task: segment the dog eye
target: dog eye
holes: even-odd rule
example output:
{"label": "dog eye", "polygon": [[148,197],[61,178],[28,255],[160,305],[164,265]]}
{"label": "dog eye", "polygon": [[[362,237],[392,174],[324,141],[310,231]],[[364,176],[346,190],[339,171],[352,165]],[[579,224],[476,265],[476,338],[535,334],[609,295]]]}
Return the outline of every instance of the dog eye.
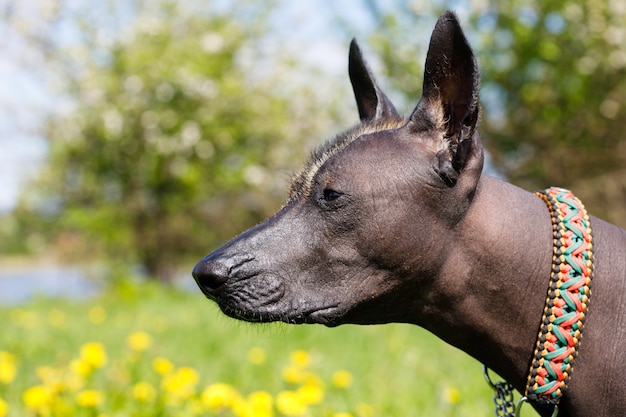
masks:
{"label": "dog eye", "polygon": [[343,195],[343,194],[334,190],[326,188],[323,192],[323,199],[327,202],[331,202],[336,200]]}

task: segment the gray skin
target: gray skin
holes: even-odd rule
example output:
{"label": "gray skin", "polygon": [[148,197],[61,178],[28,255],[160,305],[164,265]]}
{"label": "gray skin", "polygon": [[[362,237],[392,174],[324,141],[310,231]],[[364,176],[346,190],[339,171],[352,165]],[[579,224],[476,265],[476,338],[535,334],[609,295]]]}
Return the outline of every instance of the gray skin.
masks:
{"label": "gray skin", "polygon": [[[200,260],[192,273],[203,293],[231,317],[254,322],[320,323],[331,327],[346,323],[371,324],[397,322],[418,324],[487,365],[523,393],[535,344],[550,277],[552,249],[551,222],[545,203],[533,194],[482,173],[483,149],[477,132],[479,75],[475,59],[455,16],[448,12],[439,19],[433,32],[425,66],[423,95],[409,119],[403,120],[376,83],[354,42],[351,46],[349,69],[362,124],[319,150],[292,183],[290,199],[278,213]],[[595,271],[589,310],[580,347],[568,389],[560,404],[560,416],[626,416],[626,361],[622,345],[626,340],[626,310],[623,302],[626,291],[626,232],[592,216]],[[543,415],[551,414],[551,410],[537,410]]]}

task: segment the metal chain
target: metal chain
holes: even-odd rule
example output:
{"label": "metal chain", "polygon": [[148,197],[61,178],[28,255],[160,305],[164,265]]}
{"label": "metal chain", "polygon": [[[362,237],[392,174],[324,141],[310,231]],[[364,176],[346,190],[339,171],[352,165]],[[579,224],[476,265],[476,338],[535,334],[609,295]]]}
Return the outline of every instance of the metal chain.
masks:
{"label": "metal chain", "polygon": [[494,383],[491,379],[489,375],[487,366],[483,365],[483,372],[485,379],[494,391],[494,395],[493,399],[495,407],[495,417],[515,417],[515,413],[516,407],[514,402],[513,393],[514,389],[512,385],[504,381],[501,381]]}
{"label": "metal chain", "polygon": [[495,406],[495,413],[496,417],[514,417],[515,409],[515,405],[513,395],[513,386],[507,382],[501,381],[494,384],[494,391],[495,391],[493,399]]}
{"label": "metal chain", "polygon": [[[483,365],[483,373],[486,381],[494,391],[495,417],[520,417],[521,408],[524,403],[529,401],[527,397],[523,397],[515,404],[513,395],[514,387],[505,381],[501,381],[494,383],[489,376],[489,370],[486,365]],[[558,406],[555,405],[551,417],[557,417],[559,411]]]}

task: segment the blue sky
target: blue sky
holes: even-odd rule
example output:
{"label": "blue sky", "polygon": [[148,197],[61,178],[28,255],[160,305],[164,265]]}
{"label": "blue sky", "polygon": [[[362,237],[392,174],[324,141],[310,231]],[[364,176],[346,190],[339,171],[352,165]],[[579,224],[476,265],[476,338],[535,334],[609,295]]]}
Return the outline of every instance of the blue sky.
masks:
{"label": "blue sky", "polygon": [[[58,108],[60,103],[47,82],[53,77],[46,77],[45,62],[37,62],[28,44],[21,42],[7,30],[6,24],[0,23],[0,52],[4,58],[0,62],[0,213],[10,211],[15,205],[21,188],[29,177],[36,173],[45,161],[47,146],[45,139],[37,135],[37,131],[43,120],[43,116],[47,111]],[[377,63],[374,54],[369,53],[366,38],[377,26],[365,6],[366,0],[340,2],[329,0],[307,0],[295,1],[283,0],[273,14],[274,27],[272,37],[277,40],[267,51],[268,57],[275,53],[296,55],[305,62],[318,66],[332,77],[347,77],[347,50],[351,36],[357,36],[376,73]],[[416,43],[426,43],[431,28],[416,28]],[[338,17],[348,23],[355,33],[350,33],[340,28]],[[37,2],[27,3],[33,8],[40,7],[49,0],[40,0],[39,7]],[[57,35],[71,40],[72,34],[66,31]],[[4,1],[0,0],[0,13],[7,7]],[[400,11],[400,1],[393,6]],[[351,94],[346,81],[346,94]],[[31,67],[36,64],[36,71]]]}
{"label": "blue sky", "polygon": [[36,127],[40,124],[42,111],[49,106],[52,100],[41,81],[36,79],[33,73],[21,66],[20,62],[30,51],[2,25],[0,36],[4,41],[0,43],[0,50],[3,58],[0,62],[0,213],[5,212],[12,208],[18,196],[19,190],[28,176],[34,172],[41,163],[46,153],[46,147],[45,140],[35,134]]}
{"label": "blue sky", "polygon": [[[43,115],[56,106],[54,93],[47,83],[45,72],[39,70],[46,64],[32,59],[36,55],[27,43],[22,42],[7,29],[7,24],[0,24],[0,52],[4,58],[0,62],[0,213],[9,211],[14,207],[21,189],[29,177],[36,173],[45,161],[47,146],[45,139],[38,135],[37,131],[43,120]],[[368,25],[367,16],[359,0],[348,3],[340,2],[307,0],[298,2],[284,1],[275,13],[275,36],[282,41],[275,47],[294,54],[302,50],[301,58],[307,62],[314,63],[330,73],[339,75],[345,71],[347,44],[340,31],[336,29],[335,13],[344,9],[356,26]],[[0,0],[0,12],[9,6]],[[35,62],[37,69],[29,68]],[[36,8],[35,2],[30,7]]]}

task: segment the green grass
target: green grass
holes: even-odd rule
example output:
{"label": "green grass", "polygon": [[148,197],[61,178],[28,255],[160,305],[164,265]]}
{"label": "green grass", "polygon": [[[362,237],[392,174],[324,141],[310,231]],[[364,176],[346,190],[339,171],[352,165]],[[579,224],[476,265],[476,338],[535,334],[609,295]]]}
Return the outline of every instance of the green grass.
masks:
{"label": "green grass", "polygon": [[[281,391],[295,390],[300,386],[284,382],[283,370],[291,365],[290,356],[294,351],[303,350],[309,353],[311,364],[299,368],[321,380],[324,398],[321,404],[311,404],[303,416],[334,416],[341,412],[354,416],[493,416],[492,392],[483,379],[480,364],[418,327],[406,325],[362,326],[342,326],[331,329],[314,325],[292,326],[281,324],[256,325],[239,322],[226,317],[199,293],[186,293],[153,285],[123,285],[98,298],[79,302],[62,300],[40,299],[18,306],[0,306],[0,351],[9,352],[17,361],[16,377],[7,383],[0,382],[0,398],[8,405],[8,416],[36,415],[36,408],[26,409],[23,393],[30,387],[44,384],[38,376],[44,366],[70,373],[72,360],[79,358],[81,346],[89,342],[100,342],[105,348],[108,362],[101,368],[92,370],[79,387],[55,389],[64,400],[51,414],[98,416],[144,416],[213,415],[210,410],[199,405],[204,387],[218,382],[230,384],[243,397],[257,391],[267,391],[275,400]],[[169,392],[151,365],[156,357],[166,358],[177,367],[189,367],[197,372],[199,380],[188,394],[178,401],[163,399]],[[131,388],[139,381],[146,381],[155,387],[158,396],[147,404],[135,399]],[[134,351],[127,343],[128,336],[136,332],[146,332],[152,341],[146,351]],[[88,389],[102,393],[103,397],[95,407],[77,405],[77,393]],[[348,388],[334,387],[331,376],[338,370],[347,370],[354,378]],[[262,364],[251,364],[247,355],[252,348],[260,348],[267,355]],[[223,409],[222,416],[234,415]],[[47,414],[44,408],[39,410],[39,415]],[[274,410],[273,416],[285,415]]]}

